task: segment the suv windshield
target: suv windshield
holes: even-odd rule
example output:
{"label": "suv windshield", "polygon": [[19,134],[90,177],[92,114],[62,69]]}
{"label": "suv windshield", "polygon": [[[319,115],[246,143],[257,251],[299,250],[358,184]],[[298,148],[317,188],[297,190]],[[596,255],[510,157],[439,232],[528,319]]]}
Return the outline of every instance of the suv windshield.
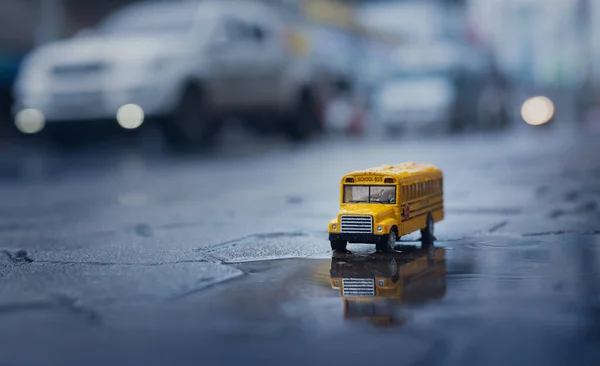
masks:
{"label": "suv windshield", "polygon": [[157,3],[153,4],[142,4],[129,6],[115,13],[109,17],[99,25],[98,31],[102,33],[129,35],[127,34],[170,33],[181,33],[189,31],[197,14],[198,5],[194,3]]}
{"label": "suv windshield", "polygon": [[346,185],[344,188],[344,203],[371,203],[394,204],[396,195],[396,186],[372,186]]}

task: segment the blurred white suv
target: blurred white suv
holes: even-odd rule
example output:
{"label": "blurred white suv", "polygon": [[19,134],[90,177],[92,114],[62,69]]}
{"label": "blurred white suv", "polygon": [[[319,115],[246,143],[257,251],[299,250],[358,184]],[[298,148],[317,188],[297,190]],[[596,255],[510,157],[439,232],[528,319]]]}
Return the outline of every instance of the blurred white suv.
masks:
{"label": "blurred white suv", "polygon": [[134,106],[148,119],[160,121],[168,140],[176,144],[210,143],[218,132],[224,117],[235,116],[257,124],[262,123],[262,128],[282,130],[295,139],[302,139],[321,129],[321,120],[315,68],[308,58],[298,57],[299,44],[290,29],[291,24],[275,9],[263,4],[246,1],[215,0],[211,1],[148,1],[126,6],[108,17],[95,28],[68,39],[52,43],[33,50],[27,58],[15,84],[13,113],[16,117],[22,111],[34,111],[43,118],[47,127],[69,121],[83,124],[92,120],[116,120],[118,111],[124,106]]}
{"label": "blurred white suv", "polygon": [[409,77],[390,80],[381,87],[378,102],[378,117],[386,133],[397,133],[401,131],[421,132],[426,131],[430,132],[435,131],[440,133],[448,131],[455,101],[455,89],[450,79],[439,76],[421,76],[419,77]]}

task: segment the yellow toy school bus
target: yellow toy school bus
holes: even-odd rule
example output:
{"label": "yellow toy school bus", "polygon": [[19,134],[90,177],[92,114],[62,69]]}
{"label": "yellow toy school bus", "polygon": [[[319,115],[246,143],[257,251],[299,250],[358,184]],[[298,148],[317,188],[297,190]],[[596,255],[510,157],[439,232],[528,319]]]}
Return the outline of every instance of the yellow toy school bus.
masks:
{"label": "yellow toy school bus", "polygon": [[353,172],[344,176],[341,181],[340,196],[340,210],[336,218],[330,221],[328,231],[332,250],[345,250],[347,243],[375,243],[378,251],[393,251],[396,241],[402,236],[420,229],[424,241],[434,240],[434,223],[444,219],[443,192],[443,175],[440,169],[432,165],[411,163],[390,165]]}

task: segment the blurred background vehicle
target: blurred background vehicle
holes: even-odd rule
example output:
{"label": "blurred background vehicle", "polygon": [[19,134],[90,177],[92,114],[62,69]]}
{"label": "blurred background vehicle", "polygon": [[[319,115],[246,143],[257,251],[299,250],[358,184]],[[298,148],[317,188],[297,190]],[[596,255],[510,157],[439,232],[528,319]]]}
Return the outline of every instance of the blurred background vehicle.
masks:
{"label": "blurred background vehicle", "polygon": [[407,23],[395,27],[405,34],[405,43],[393,50],[392,57],[395,68],[387,81],[378,88],[377,99],[377,117],[386,132],[394,134],[398,132],[407,130],[441,134],[471,130],[498,129],[506,127],[508,123],[507,111],[509,106],[507,81],[496,65],[489,49],[470,42],[464,31],[464,24],[456,22],[456,7],[443,2],[407,1],[394,4],[394,11]]}
{"label": "blurred background vehicle", "polygon": [[466,45],[447,42],[443,44],[428,44],[400,47],[396,52],[396,59],[399,65],[398,70],[379,90],[378,109],[380,119],[389,133],[404,129],[418,129],[433,132],[444,133],[478,129],[499,129],[507,126],[509,103],[506,83],[502,75],[497,72],[489,60]]}
{"label": "blurred background vehicle", "polygon": [[[69,137],[69,132],[99,119],[130,130],[157,121],[173,146],[210,144],[233,118],[260,132],[283,132],[295,141],[305,140],[324,131],[356,136],[409,129],[429,133],[496,130],[513,126],[523,102],[535,91],[560,101],[555,111],[586,129],[596,129],[600,53],[597,49],[599,6],[588,0],[552,0],[552,8],[537,0],[410,0],[382,1],[355,0],[153,1],[114,0],[103,2],[64,0],[3,0],[0,43],[0,114],[4,131],[15,122],[22,133],[49,133],[56,138]],[[558,23],[566,30],[559,38],[552,36],[551,28]]]}
{"label": "blurred background vehicle", "polygon": [[159,118],[168,141],[177,144],[211,143],[226,117],[240,117],[267,130],[282,130],[293,139],[300,140],[322,129],[316,70],[311,63],[291,56],[299,46],[294,44],[289,25],[269,6],[258,3],[229,1],[180,1],[142,2],[122,8],[94,27],[68,39],[47,44],[34,49],[28,57],[16,83],[14,113],[29,109],[39,110],[48,126],[68,121],[82,122],[86,120],[114,120],[120,107],[133,104],[140,107],[139,118]]}

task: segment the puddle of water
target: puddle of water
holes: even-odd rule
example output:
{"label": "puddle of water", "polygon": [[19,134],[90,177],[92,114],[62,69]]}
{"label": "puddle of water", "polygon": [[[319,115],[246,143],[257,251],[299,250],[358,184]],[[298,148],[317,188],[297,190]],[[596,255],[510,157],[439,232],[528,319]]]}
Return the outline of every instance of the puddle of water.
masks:
{"label": "puddle of water", "polygon": [[547,244],[547,242],[540,240],[530,240],[532,239],[514,241],[516,240],[511,240],[505,237],[491,237],[487,238],[479,238],[475,241],[469,241],[462,246],[470,249],[484,250],[500,248],[507,248],[514,249],[515,247],[520,248],[538,248],[543,246]]}
{"label": "puddle of water", "polygon": [[365,251],[329,255],[327,259],[294,259],[236,264],[244,275],[232,281],[152,309],[136,306],[128,313],[102,314],[108,328],[134,324],[137,330],[151,328],[158,333],[179,335],[178,344],[198,351],[198,344],[227,345],[227,348],[203,349],[201,357],[220,356],[221,361],[234,351],[239,360],[256,360],[267,354],[274,359],[292,365],[328,360],[349,365],[361,365],[388,361],[400,355],[406,363],[455,365],[476,364],[495,365],[500,358],[503,364],[541,364],[545,365],[586,364],[563,355],[590,355],[594,329],[599,329],[597,294],[600,289],[599,263],[600,244],[589,236],[560,239],[523,240],[519,238],[490,239],[494,244],[472,248],[473,242],[455,240],[452,252],[438,246],[399,246],[401,250],[390,254]]}

